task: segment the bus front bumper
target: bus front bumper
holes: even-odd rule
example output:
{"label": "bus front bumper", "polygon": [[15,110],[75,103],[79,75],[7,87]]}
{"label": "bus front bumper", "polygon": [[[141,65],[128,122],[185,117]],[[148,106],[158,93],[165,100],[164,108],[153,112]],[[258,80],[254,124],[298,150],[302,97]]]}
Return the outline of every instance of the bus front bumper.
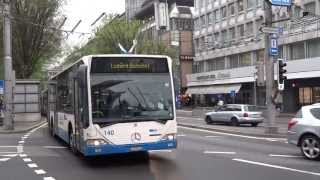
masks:
{"label": "bus front bumper", "polygon": [[137,144],[117,145],[110,145],[110,144],[99,146],[89,146],[85,147],[83,154],[86,156],[95,156],[102,155],[115,154],[119,154],[133,152],[145,151],[156,150],[177,149],[177,140],[165,140],[167,141],[162,141],[150,143]]}

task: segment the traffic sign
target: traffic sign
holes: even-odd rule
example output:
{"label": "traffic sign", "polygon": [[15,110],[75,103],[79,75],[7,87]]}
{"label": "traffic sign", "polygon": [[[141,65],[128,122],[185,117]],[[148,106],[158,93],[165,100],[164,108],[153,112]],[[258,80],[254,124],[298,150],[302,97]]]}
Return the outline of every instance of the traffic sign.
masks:
{"label": "traffic sign", "polygon": [[0,95],[3,95],[4,93],[4,80],[0,80]]}
{"label": "traffic sign", "polygon": [[276,27],[262,27],[262,32],[272,34],[277,34],[279,31],[280,30]]}
{"label": "traffic sign", "polygon": [[291,6],[292,4],[292,0],[270,0],[271,4],[277,6]]}
{"label": "traffic sign", "polygon": [[277,56],[278,54],[278,42],[276,38],[271,38],[270,41],[270,55],[273,56]]}

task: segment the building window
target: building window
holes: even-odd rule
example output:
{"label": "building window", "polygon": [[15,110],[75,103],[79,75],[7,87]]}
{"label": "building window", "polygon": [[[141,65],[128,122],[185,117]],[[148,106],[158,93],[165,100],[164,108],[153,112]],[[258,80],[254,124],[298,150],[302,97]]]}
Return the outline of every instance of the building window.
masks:
{"label": "building window", "polygon": [[218,9],[214,11],[214,13],[215,23],[219,22],[220,18],[219,10]]}
{"label": "building window", "polygon": [[247,8],[250,9],[251,9],[255,7],[257,2],[255,1],[257,0],[247,0]]}
{"label": "building window", "polygon": [[195,38],[195,46],[194,49],[195,47],[195,52],[198,53],[200,48],[199,39],[198,37],[196,40]]}
{"label": "building window", "polygon": [[249,36],[253,35],[253,22],[250,22],[246,24],[246,35]]}
{"label": "building window", "polygon": [[235,13],[235,8],[234,3],[230,3],[228,6],[228,11],[230,15],[234,15]]}
{"label": "building window", "polygon": [[206,25],[206,20],[205,16],[201,16],[201,25],[202,27]]}
{"label": "building window", "polygon": [[223,43],[228,41],[227,32],[227,30],[223,30],[221,33],[221,42]]}
{"label": "building window", "polygon": [[244,9],[243,0],[238,0],[237,5],[238,3],[238,12],[242,12]]}
{"label": "building window", "polygon": [[239,55],[239,65],[242,67],[247,66],[251,66],[251,54],[249,51],[248,53],[244,53]]}
{"label": "building window", "polygon": [[303,59],[305,58],[305,49],[304,42],[300,42],[293,44],[290,46],[291,50],[291,58],[292,60]]}
{"label": "building window", "polygon": [[229,29],[229,33],[231,40],[233,40],[237,37],[236,36],[235,28],[233,27]]}
{"label": "building window", "polygon": [[239,62],[238,55],[231,55],[233,56],[229,56],[229,67],[231,68],[235,68],[239,67]]}
{"label": "building window", "polygon": [[225,69],[225,61],[223,57],[222,58],[218,58],[214,61],[216,61],[216,70],[221,70]]}
{"label": "building window", "polygon": [[308,54],[308,58],[320,57],[320,39],[314,39],[316,40],[311,40],[307,42],[307,48]]}
{"label": "building window", "polygon": [[221,8],[221,18],[226,18],[227,16],[227,10],[226,6],[225,6]]}
{"label": "building window", "polygon": [[214,40],[217,44],[218,43],[220,42],[219,33],[219,32],[215,32],[217,33],[214,33]]}
{"label": "building window", "polygon": [[311,2],[304,5],[304,7],[305,11],[312,13],[310,14],[315,14],[316,12],[315,13],[316,9],[315,10],[316,7],[315,2]]}
{"label": "building window", "polygon": [[239,37],[243,37],[244,35],[244,25],[240,25],[236,28],[238,28]]}
{"label": "building window", "polygon": [[212,13],[208,13],[207,16],[207,21],[209,25],[211,25],[213,21],[213,17],[212,14],[214,13],[210,12]]}

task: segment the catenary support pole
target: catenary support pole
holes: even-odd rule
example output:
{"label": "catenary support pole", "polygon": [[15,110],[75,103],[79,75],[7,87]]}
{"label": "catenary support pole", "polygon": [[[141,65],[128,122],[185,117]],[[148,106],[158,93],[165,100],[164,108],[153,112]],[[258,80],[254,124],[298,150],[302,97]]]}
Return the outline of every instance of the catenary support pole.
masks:
{"label": "catenary support pole", "polygon": [[3,0],[4,6],[4,11],[3,32],[4,54],[4,65],[5,89],[5,95],[4,100],[5,104],[4,117],[4,128],[7,130],[12,130],[14,129],[13,122],[13,108],[12,104],[13,98],[12,69],[12,50],[11,37],[12,39],[11,32],[11,19],[10,4],[10,0]]}
{"label": "catenary support pole", "polygon": [[[272,34],[266,33],[265,34],[265,46],[264,59],[266,74],[266,96],[267,116],[266,121],[267,125],[265,131],[267,133],[277,133],[278,129],[275,124],[275,116],[276,112],[275,111],[275,107],[273,103],[274,80],[274,61],[273,57],[269,55],[270,39],[270,35]],[[272,27],[272,6],[269,0],[265,0],[264,3],[265,26],[268,27]]]}

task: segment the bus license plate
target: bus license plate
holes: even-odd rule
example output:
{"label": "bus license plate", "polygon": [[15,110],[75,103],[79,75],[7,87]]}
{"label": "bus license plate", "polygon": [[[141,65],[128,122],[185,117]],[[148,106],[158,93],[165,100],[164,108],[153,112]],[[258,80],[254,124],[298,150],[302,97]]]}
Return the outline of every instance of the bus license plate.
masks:
{"label": "bus license plate", "polygon": [[129,149],[132,151],[141,151],[142,149],[142,147],[133,147]]}

